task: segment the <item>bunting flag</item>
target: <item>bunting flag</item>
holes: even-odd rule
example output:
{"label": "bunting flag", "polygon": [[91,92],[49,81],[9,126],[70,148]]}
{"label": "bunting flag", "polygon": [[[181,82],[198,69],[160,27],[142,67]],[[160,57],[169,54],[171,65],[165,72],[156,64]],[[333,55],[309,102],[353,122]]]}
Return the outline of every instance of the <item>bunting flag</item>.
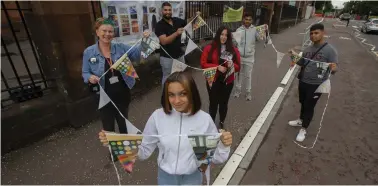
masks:
{"label": "bunting flag", "polygon": [[267,41],[268,39],[267,44],[270,45],[272,44],[272,40],[270,36],[268,36],[267,39]]}
{"label": "bunting flag", "polygon": [[210,87],[211,87],[213,82],[214,82],[215,76],[217,69],[217,67],[214,67],[210,68],[204,69],[204,72],[203,72],[206,79]]}
{"label": "bunting flag", "polygon": [[259,40],[264,40],[264,39],[266,35],[266,24],[262,25],[258,26],[257,25],[256,30],[258,37]]}
{"label": "bunting flag", "polygon": [[187,24],[184,28],[188,34],[192,39],[193,35],[193,26],[190,22],[190,24]]}
{"label": "bunting flag", "polygon": [[277,51],[277,69],[279,67],[283,58],[285,54],[286,53],[282,53]]}
{"label": "bunting flag", "polygon": [[293,54],[290,56],[293,63],[297,63],[301,58],[302,57],[295,53],[291,53]]}
{"label": "bunting flag", "polygon": [[237,31],[239,32],[232,32],[233,39],[239,44],[240,44],[242,35],[242,31]]}
{"label": "bunting flag", "polygon": [[138,147],[139,149],[142,142],[143,137],[142,135],[120,134],[110,133],[106,133],[106,137],[109,143],[112,152],[112,156],[113,156],[117,157],[124,169],[127,173],[131,173],[133,170],[133,166],[137,157],[138,153]]}
{"label": "bunting flag", "polygon": [[319,86],[316,90],[315,93],[323,93],[327,94],[330,93],[331,89],[331,85],[329,77],[328,79],[321,84]]}
{"label": "bunting flag", "polygon": [[117,60],[117,62],[112,65],[111,68],[115,69],[119,71],[123,74],[134,78],[139,78],[133,66],[131,61],[130,60],[127,55],[127,53],[125,53],[121,58]]}
{"label": "bunting flag", "polygon": [[188,65],[185,64],[175,59],[173,59],[171,74],[175,72],[180,72],[185,70]]}
{"label": "bunting flag", "polygon": [[100,96],[98,109],[100,109],[104,106],[109,103],[111,99],[109,97],[101,86],[99,86],[100,88]]}
{"label": "bunting flag", "polygon": [[237,22],[242,21],[243,9],[244,9],[243,6],[236,10],[226,5],[224,6],[223,21],[224,22]]}
{"label": "bunting flag", "polygon": [[126,125],[128,133],[129,134],[141,134],[142,132],[137,128],[128,120],[125,118]]}
{"label": "bunting flag", "polygon": [[198,16],[193,22],[193,27],[192,25],[193,31],[197,29],[206,24],[204,20],[203,20],[201,16]]}
{"label": "bunting flag", "polygon": [[150,37],[146,38],[143,38],[141,44],[141,55],[143,58],[147,58],[151,53],[160,47],[159,43],[154,40]]}
{"label": "bunting flag", "polygon": [[195,49],[199,47],[189,38],[188,44],[186,48],[185,55],[189,54],[191,52]]}
{"label": "bunting flag", "polygon": [[220,140],[221,133],[217,134],[219,135],[206,135],[188,136],[189,141],[193,148],[194,153],[197,158],[198,162],[200,165],[199,170],[200,168],[201,172],[205,172],[206,176],[207,183],[209,186],[210,180],[210,167],[216,147]]}

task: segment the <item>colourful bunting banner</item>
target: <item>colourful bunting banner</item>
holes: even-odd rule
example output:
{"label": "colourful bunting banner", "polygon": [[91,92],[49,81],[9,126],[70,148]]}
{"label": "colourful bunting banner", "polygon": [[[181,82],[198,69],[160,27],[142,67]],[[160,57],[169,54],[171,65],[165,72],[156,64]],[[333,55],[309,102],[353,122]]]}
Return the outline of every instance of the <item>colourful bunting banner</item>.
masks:
{"label": "colourful bunting banner", "polygon": [[203,72],[206,79],[210,87],[211,87],[213,82],[214,82],[215,75],[217,70],[217,67],[214,67],[210,68],[204,69],[204,72]]}
{"label": "colourful bunting banner", "polygon": [[119,161],[123,167],[126,172],[131,173],[133,170],[133,166],[137,157],[138,151],[142,142],[143,137],[142,135],[128,134],[124,134],[106,133],[106,137],[109,143],[112,153],[112,157],[117,157]]}

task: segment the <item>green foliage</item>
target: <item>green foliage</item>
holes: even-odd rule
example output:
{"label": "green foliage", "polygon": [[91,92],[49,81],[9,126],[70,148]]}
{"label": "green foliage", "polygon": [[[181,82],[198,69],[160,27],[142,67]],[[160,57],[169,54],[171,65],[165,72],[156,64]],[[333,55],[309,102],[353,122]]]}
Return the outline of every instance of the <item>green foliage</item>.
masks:
{"label": "green foliage", "polygon": [[378,1],[349,1],[344,3],[343,13],[349,13],[363,15],[369,15],[370,10],[371,12],[370,16],[371,15],[377,15],[378,13]]}
{"label": "green foliage", "polygon": [[316,1],[315,4],[316,12],[323,13],[323,5],[324,7],[324,12],[331,12],[334,8],[331,1],[329,0],[327,1]]}

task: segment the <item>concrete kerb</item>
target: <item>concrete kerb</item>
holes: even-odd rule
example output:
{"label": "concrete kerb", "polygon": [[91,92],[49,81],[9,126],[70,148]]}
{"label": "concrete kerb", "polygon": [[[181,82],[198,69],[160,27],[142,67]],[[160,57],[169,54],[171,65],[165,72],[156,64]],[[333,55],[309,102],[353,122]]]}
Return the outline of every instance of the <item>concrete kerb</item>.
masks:
{"label": "concrete kerb", "polygon": [[265,137],[270,127],[278,113],[282,103],[286,96],[290,88],[299,68],[296,66],[286,86],[281,85],[278,87],[283,87],[284,89],[277,100],[273,108],[269,114],[263,125],[259,131],[256,137],[252,143],[246,154],[243,158],[234,174],[228,184],[229,185],[239,185],[243,178],[246,172],[252,164],[255,156]]}

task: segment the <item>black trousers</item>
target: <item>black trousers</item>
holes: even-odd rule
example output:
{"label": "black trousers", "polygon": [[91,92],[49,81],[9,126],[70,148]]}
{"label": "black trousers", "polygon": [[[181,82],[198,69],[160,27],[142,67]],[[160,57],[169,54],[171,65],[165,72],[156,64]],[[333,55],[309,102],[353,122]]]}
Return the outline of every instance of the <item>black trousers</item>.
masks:
{"label": "black trousers", "polygon": [[298,86],[299,94],[299,102],[301,103],[300,118],[303,122],[302,123],[302,127],[307,129],[313,117],[314,113],[314,109],[316,105],[317,102],[321,96],[321,93],[315,93],[316,89],[320,86],[318,85],[309,84],[299,81],[299,88]]}
{"label": "black trousers", "polygon": [[[128,133],[125,119],[121,116],[117,110],[111,102],[104,106],[100,109],[100,117],[103,125],[103,129],[106,131],[110,131],[114,132],[115,130],[115,121],[117,121],[118,127],[120,133],[126,134]],[[128,118],[128,109],[129,103],[119,103],[119,105],[116,101],[115,103],[122,114],[125,118]]]}
{"label": "black trousers", "polygon": [[225,120],[227,114],[228,108],[228,103],[233,87],[234,83],[227,84],[222,80],[224,79],[218,79],[213,83],[211,89],[208,84],[209,83],[206,83],[209,96],[210,103],[209,106],[209,113],[215,123],[215,121],[216,115],[219,107],[220,122],[223,123]]}

